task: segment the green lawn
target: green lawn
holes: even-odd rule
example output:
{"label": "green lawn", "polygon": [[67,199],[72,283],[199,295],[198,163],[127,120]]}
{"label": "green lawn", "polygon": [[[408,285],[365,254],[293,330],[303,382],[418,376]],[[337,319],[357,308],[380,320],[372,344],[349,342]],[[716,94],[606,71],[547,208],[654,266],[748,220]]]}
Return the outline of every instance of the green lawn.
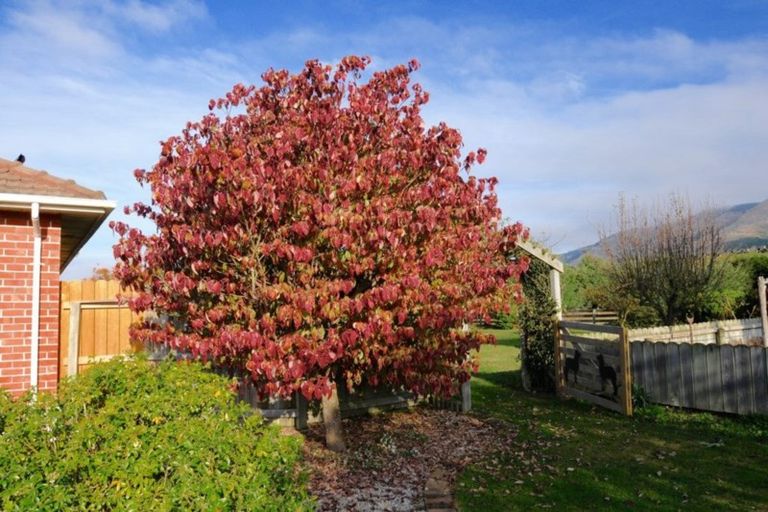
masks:
{"label": "green lawn", "polygon": [[473,379],[472,395],[475,414],[503,419],[520,431],[515,446],[465,470],[456,485],[461,510],[482,511],[537,509],[570,510],[688,510],[705,511],[728,510],[768,510],[768,419],[726,417],[700,413],[681,412],[654,406],[638,410],[634,419],[572,400],[562,401],[547,395],[532,396],[521,391],[519,381],[519,338],[514,331],[489,331],[496,335],[499,345],[482,348],[480,374]]}

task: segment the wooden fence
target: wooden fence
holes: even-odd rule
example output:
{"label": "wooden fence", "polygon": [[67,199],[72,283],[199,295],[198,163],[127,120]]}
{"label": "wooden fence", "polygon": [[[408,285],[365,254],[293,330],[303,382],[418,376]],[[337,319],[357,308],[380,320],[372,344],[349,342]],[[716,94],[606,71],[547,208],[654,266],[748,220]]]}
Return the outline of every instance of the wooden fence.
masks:
{"label": "wooden fence", "polygon": [[680,325],[630,329],[628,333],[630,341],[674,342],[685,343],[720,344],[740,345],[745,344],[758,346],[763,344],[763,331],[760,317],[752,319],[705,322],[688,325],[684,324]]}
{"label": "wooden fence", "polygon": [[[638,396],[650,402],[693,409],[740,414],[768,414],[768,347],[763,346],[762,321],[753,319],[642,329],[626,330],[620,327],[563,321],[558,324],[555,356],[558,393],[588,401],[616,411],[631,414],[633,385]],[[616,376],[619,393],[609,393],[616,389],[605,378]],[[602,367],[611,369],[606,373],[597,362],[598,355],[603,359]]]}
{"label": "wooden fence", "polygon": [[763,345],[768,347],[768,278],[760,276],[758,279],[758,290],[760,309]]}
{"label": "wooden fence", "polygon": [[574,310],[563,312],[563,319],[567,321],[605,325],[606,324],[617,324],[619,319],[617,312],[597,309],[587,309],[583,310]]}
{"label": "wooden fence", "polygon": [[85,280],[81,281],[61,281],[59,347],[59,376],[74,375],[89,367],[93,362],[103,361],[140,348],[131,346],[128,329],[136,317],[126,306],[119,305],[116,297],[120,290],[118,281],[110,280]]}
{"label": "wooden fence", "polygon": [[563,321],[559,321],[556,331],[555,356],[556,372],[556,384],[558,395],[582,399],[627,415],[632,415],[632,384],[630,375],[628,342],[625,329],[620,327]]}
{"label": "wooden fence", "polygon": [[632,370],[632,381],[644,391],[651,402],[696,409],[741,414],[768,414],[768,348],[743,345],[728,345],[677,343],[664,343],[634,340],[631,344]]}

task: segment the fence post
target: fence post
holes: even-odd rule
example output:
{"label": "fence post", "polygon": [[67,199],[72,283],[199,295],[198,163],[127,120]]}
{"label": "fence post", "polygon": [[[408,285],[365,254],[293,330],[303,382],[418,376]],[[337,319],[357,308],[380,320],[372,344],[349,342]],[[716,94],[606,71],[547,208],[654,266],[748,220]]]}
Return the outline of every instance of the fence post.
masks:
{"label": "fence post", "polygon": [[632,383],[630,363],[630,350],[628,332],[626,327],[622,327],[619,340],[621,363],[621,368],[623,387],[621,396],[622,400],[622,409],[627,416],[633,416],[632,391]]}
{"label": "fence post", "polygon": [[727,341],[726,334],[726,330],[721,322],[717,322],[717,329],[715,333],[715,340],[717,345],[722,345]]}
{"label": "fence post", "polygon": [[561,294],[560,273],[557,269],[553,268],[550,271],[550,292],[555,303],[556,309],[556,314],[557,320],[562,320],[562,298]]}
{"label": "fence post", "polygon": [[768,309],[767,305],[768,299],[766,296],[766,286],[767,282],[766,278],[761,276],[762,277],[758,277],[758,291],[760,302],[761,317],[763,334],[763,345],[768,348]]}
{"label": "fence post", "polygon": [[471,386],[470,381],[468,381],[461,384],[461,413],[468,413],[471,409]]}
{"label": "fence post", "polygon": [[563,395],[565,384],[563,380],[564,373],[562,367],[561,344],[560,329],[561,331],[560,320],[555,320],[555,332],[554,341],[555,345],[554,349],[555,367],[555,377],[556,393],[559,397]]}
{"label": "fence post", "polygon": [[68,339],[68,361],[67,376],[75,376],[78,371],[79,341],[79,326],[81,314],[81,302],[74,301],[70,303],[69,341]]}

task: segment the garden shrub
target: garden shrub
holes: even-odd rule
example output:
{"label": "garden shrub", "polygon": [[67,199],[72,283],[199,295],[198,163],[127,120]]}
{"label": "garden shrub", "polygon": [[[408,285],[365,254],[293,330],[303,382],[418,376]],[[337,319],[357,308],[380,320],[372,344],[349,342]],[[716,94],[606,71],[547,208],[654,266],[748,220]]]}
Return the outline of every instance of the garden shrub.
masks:
{"label": "garden shrub", "polygon": [[705,310],[711,318],[747,318],[759,316],[759,296],[757,292],[757,280],[759,276],[768,276],[768,254],[756,252],[747,252],[735,254],[729,254],[722,257],[724,261],[724,276],[722,288],[709,296],[704,304]]}
{"label": "garden shrub", "polygon": [[97,365],[84,374],[62,384],[58,395],[41,394],[35,399],[29,394],[15,401],[0,393],[0,500],[4,510],[311,510],[303,475],[296,469],[300,453],[300,439],[281,435],[277,427],[268,425],[245,404],[237,403],[226,379],[207,371],[199,363],[177,363],[169,361],[156,366],[144,360],[119,360]]}
{"label": "garden shrub", "polygon": [[514,302],[512,302],[509,312],[501,311],[497,312],[492,315],[490,321],[491,322],[483,323],[484,327],[495,329],[511,329],[516,328],[519,324],[519,320],[518,305]]}

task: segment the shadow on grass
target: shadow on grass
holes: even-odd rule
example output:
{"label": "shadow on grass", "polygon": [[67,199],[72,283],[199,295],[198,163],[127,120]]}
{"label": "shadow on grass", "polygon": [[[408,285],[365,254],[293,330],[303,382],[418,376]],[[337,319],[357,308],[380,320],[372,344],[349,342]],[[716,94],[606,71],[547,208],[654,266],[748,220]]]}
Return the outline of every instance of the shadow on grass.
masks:
{"label": "shadow on grass", "polygon": [[522,391],[521,373],[519,369],[512,371],[486,372],[479,372],[474,376],[495,386],[499,386],[516,391]]}
{"label": "shadow on grass", "polygon": [[513,347],[519,349],[521,341],[518,332],[514,330],[501,330],[483,329],[482,332],[489,334],[493,334],[496,338],[496,346],[505,347]]}
{"label": "shadow on grass", "polygon": [[[766,418],[738,418],[671,410],[667,408],[649,408],[632,419],[577,400],[562,400],[547,394],[528,394],[522,390],[520,369],[510,367],[520,340],[500,332],[498,345],[487,352],[486,363],[473,382],[473,400],[476,413],[506,420],[517,429],[519,446],[512,455],[494,455],[501,460],[502,471],[489,471],[484,468],[489,462],[467,468],[460,478],[459,500],[464,510],[502,511],[541,507],[563,510],[674,510],[680,508],[699,511],[720,510],[767,510],[768,492],[762,483],[768,478],[768,450],[766,442]],[[531,457],[547,469],[540,473],[531,473]]]}

